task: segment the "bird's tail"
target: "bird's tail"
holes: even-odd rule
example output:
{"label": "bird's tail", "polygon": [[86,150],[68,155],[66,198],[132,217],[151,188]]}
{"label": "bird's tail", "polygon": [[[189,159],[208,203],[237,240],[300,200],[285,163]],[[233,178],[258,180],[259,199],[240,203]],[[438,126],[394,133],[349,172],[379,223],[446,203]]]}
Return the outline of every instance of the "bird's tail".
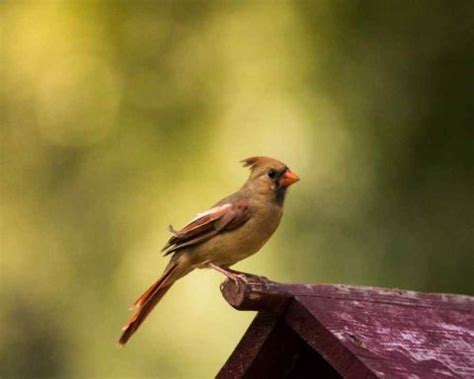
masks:
{"label": "bird's tail", "polygon": [[145,292],[132,304],[131,309],[139,307],[138,308],[122,329],[122,334],[118,342],[119,346],[125,345],[130,338],[137,330],[156,305],[171,287],[175,280],[172,276],[175,272],[179,265],[176,263],[168,268],[162,276]]}

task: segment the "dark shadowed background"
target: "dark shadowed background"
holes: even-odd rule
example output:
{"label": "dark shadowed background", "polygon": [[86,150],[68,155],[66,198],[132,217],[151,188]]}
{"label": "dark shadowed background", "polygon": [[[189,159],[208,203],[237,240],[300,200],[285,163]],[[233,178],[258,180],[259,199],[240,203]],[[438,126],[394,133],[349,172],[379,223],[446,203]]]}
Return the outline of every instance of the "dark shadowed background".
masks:
{"label": "dark shadowed background", "polygon": [[167,223],[179,226],[241,185],[248,174],[237,162],[250,155],[268,155],[283,160],[303,179],[290,190],[281,228],[261,252],[235,267],[284,282],[331,282],[472,294],[474,290],[474,226],[473,39],[474,1],[429,1],[195,2],[8,1],[0,3],[1,53],[0,103],[1,195],[0,377],[211,377],[225,361],[254,315],[231,310],[219,293],[220,274],[207,271],[195,272],[177,284],[125,349],[115,348],[129,303],[159,275],[167,261],[158,253],[167,238]]}

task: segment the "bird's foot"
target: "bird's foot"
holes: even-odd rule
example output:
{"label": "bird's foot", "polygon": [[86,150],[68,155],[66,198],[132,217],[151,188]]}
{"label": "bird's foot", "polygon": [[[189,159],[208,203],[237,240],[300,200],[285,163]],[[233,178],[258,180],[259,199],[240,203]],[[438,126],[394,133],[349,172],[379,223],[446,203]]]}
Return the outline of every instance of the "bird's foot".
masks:
{"label": "bird's foot", "polygon": [[241,285],[242,284],[248,284],[249,282],[248,277],[243,273],[232,273],[230,277],[229,275],[228,278],[234,282],[239,289]]}
{"label": "bird's foot", "polygon": [[222,267],[209,262],[208,267],[213,269],[223,274],[229,279],[234,282],[236,286],[240,289],[241,284],[248,284],[249,280],[247,274]]}
{"label": "bird's foot", "polygon": [[247,283],[249,278],[255,278],[259,280],[266,281],[270,280],[267,277],[259,275],[247,273],[231,269],[227,267],[226,266],[225,270],[234,274],[237,275],[241,276],[245,278],[244,282]]}

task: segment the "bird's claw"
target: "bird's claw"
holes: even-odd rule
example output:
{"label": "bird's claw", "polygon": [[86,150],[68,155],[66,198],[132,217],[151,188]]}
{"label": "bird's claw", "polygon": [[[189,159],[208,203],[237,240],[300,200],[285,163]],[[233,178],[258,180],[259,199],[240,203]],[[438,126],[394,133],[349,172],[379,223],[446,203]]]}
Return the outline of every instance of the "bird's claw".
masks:
{"label": "bird's claw", "polygon": [[232,273],[232,275],[228,275],[228,277],[231,281],[235,282],[234,283],[240,291],[240,289],[242,284],[248,284],[249,281],[248,280],[247,276],[244,274],[240,274]]}
{"label": "bird's claw", "polygon": [[259,276],[229,269],[228,267],[223,267],[216,265],[211,262],[207,263],[207,267],[211,268],[225,275],[227,279],[233,282],[240,291],[240,289],[242,284],[247,285],[252,281],[269,281],[265,276]]}

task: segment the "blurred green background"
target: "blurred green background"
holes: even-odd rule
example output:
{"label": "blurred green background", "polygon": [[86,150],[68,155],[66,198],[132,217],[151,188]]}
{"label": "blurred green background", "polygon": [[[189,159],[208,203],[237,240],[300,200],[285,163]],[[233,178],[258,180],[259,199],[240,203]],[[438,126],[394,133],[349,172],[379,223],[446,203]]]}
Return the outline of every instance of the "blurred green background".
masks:
{"label": "blurred green background", "polygon": [[1,133],[1,244],[0,377],[114,377],[209,378],[218,371],[255,315],[234,310],[223,300],[218,289],[223,276],[206,270],[195,272],[178,282],[124,350],[115,347],[130,302],[160,275],[167,261],[158,253],[168,236],[166,228],[169,222],[177,227],[241,185],[249,173],[236,162],[250,155],[267,155],[281,159],[303,178],[289,193],[282,227],[260,253],[235,267],[286,282],[328,282],[408,288],[425,291],[474,293],[474,255],[473,13],[473,1],[435,1],[189,2],[8,1],[0,3],[1,51],[0,119]]}

